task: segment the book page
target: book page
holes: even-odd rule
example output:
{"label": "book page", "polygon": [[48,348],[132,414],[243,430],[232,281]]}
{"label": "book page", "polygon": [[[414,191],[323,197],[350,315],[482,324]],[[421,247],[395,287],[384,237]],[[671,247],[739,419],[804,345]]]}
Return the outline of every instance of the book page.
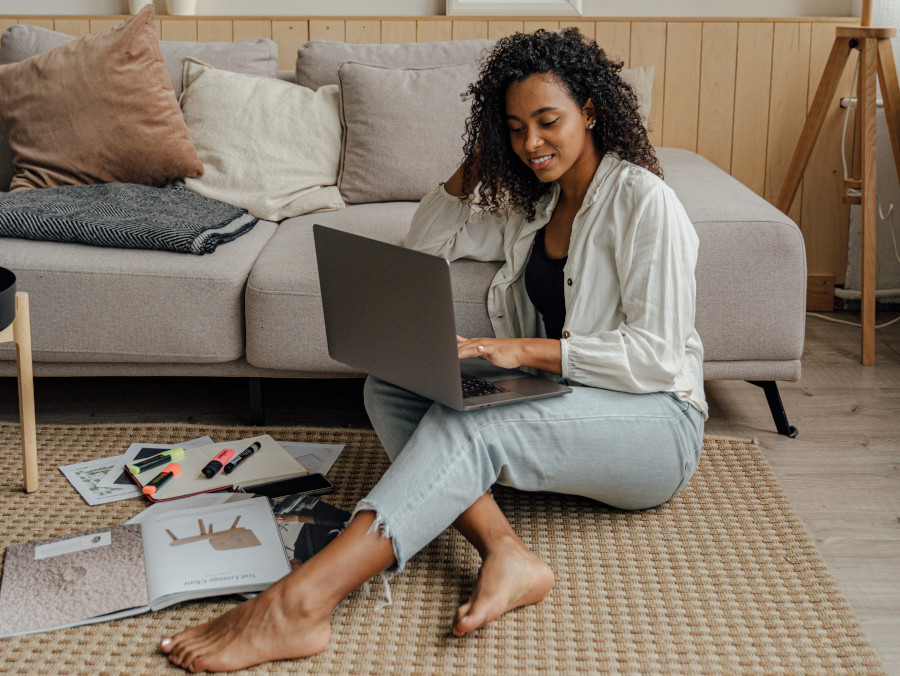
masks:
{"label": "book page", "polygon": [[[239,440],[209,444],[186,450],[184,457],[177,462],[181,469],[179,474],[161,486],[153,496],[153,500],[165,500],[238,485],[247,485],[307,474],[305,468],[296,461],[268,434]],[[260,448],[236,467],[232,473],[226,475],[223,470],[210,479],[204,476],[201,470],[224,448],[234,449],[236,456],[257,441],[261,444]],[[143,486],[155,478],[164,467],[141,474],[134,478]]]}
{"label": "book page", "polygon": [[6,550],[0,599],[0,635],[28,633],[110,619],[107,615],[134,608],[133,614],[148,610],[149,600],[147,588],[140,525],[130,525],[97,529],[47,540],[11,546]]}
{"label": "book page", "polygon": [[277,441],[299,464],[306,468],[309,473],[319,473],[326,475],[333,465],[344,448],[345,444],[322,444],[302,442],[295,442]]}
{"label": "book page", "polygon": [[200,598],[244,591],[262,591],[288,573],[290,568],[268,499],[258,498],[197,509],[169,511],[147,519],[142,523],[144,550],[147,563],[147,576],[151,607],[155,610],[189,598]]}

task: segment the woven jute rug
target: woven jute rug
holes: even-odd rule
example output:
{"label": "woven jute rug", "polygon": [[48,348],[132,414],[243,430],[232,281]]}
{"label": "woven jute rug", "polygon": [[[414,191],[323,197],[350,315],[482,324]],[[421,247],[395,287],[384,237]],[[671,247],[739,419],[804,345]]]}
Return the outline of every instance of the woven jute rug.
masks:
{"label": "woven jute rug", "polygon": [[[393,605],[379,609],[385,594],[380,581],[354,593],[335,611],[331,644],[325,653],[306,660],[272,663],[248,672],[333,674],[638,673],[883,674],[867,636],[756,446],[750,441],[707,437],[699,470],[686,489],[667,505],[639,513],[617,511],[585,499],[496,489],[496,499],[523,540],[553,567],[557,584],[543,603],[514,611],[462,640],[449,635],[451,615],[469,594],[480,566],[476,551],[453,530],[445,533],[411,561],[404,573],[391,579]],[[139,499],[88,508],[56,468],[60,465],[119,454],[132,442],[175,443],[206,434],[219,441],[267,433],[280,440],[347,444],[330,475],[338,489],[325,500],[348,510],[367,492],[388,464],[375,434],[364,430],[293,428],[254,428],[172,425],[39,426],[40,491],[27,495],[22,492],[18,426],[0,423],[0,533],[2,546],[123,522],[146,506]],[[7,674],[149,674],[175,670],[157,650],[158,639],[226,611],[236,600],[197,601],[127,620],[0,640],[0,669]]]}

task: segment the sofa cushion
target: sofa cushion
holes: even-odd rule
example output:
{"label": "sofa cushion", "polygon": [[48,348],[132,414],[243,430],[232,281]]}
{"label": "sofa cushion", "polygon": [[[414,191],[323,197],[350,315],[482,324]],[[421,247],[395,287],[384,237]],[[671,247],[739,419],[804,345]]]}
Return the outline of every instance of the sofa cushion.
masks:
{"label": "sofa cushion", "polygon": [[648,123],[652,101],[652,94],[653,82],[655,71],[655,66],[651,65],[621,70],[620,74],[622,79],[632,87],[637,98],[638,102],[639,112],[642,124],[646,127]]}
{"label": "sofa cushion", "polygon": [[244,295],[247,278],[258,255],[277,227],[273,222],[259,221],[254,228],[233,242],[220,245],[215,252],[199,257],[170,252],[129,250],[4,238],[0,247],[0,265],[15,271],[19,289],[29,293],[34,360],[43,362],[194,363],[230,362],[244,353]]}
{"label": "sofa cushion", "polygon": [[425,68],[475,62],[494,45],[496,41],[484,39],[425,43],[388,44],[355,44],[318,40],[310,40],[299,47],[296,68],[296,83],[314,89],[327,84],[338,84],[338,70],[342,64],[351,61],[394,68]]}
{"label": "sofa cushion", "polygon": [[185,62],[184,91],[180,100],[184,118],[205,169],[203,177],[184,179],[185,186],[195,192],[245,208],[254,216],[273,221],[318,211],[343,208],[343,203],[336,185],[340,160],[341,134],[338,87],[333,85],[315,91],[276,79],[222,71],[189,58]]}
{"label": "sofa cushion", "polygon": [[[449,177],[462,158],[462,136],[470,105],[460,97],[477,77],[479,60],[497,43],[494,39],[389,45],[355,45],[337,42],[311,40],[298,49],[296,83],[312,88],[335,83],[341,84],[344,133],[341,174],[339,185],[343,199],[349,203],[406,200],[418,200],[438,182]],[[649,115],[654,70],[652,65],[623,71],[623,77],[635,88],[645,125]]]}
{"label": "sofa cushion", "polygon": [[420,199],[438,183],[449,178],[461,161],[463,146],[462,135],[471,104],[461,98],[468,85],[477,75],[477,66],[473,63],[451,66],[402,69],[349,62],[342,65],[339,71],[341,94],[341,120],[344,132],[341,172],[338,184],[343,198],[348,203],[384,202]]}
{"label": "sofa cushion", "polygon": [[[160,41],[159,46],[162,53],[176,99],[181,95],[184,60],[189,56],[196,58],[216,68],[260,76],[276,77],[278,73],[278,62],[277,47],[273,41],[262,38],[254,38],[235,42],[213,42],[209,43],[193,42]],[[8,64],[20,61],[75,40],[72,36],[38,27],[23,24],[11,26],[0,37],[0,64]],[[12,153],[0,124],[0,190],[8,190],[13,172]]]}
{"label": "sofa cushion", "polygon": [[158,35],[152,24],[153,8],[149,6],[130,21],[71,42],[17,63],[0,65],[0,116],[13,152],[16,171],[9,188],[18,189],[115,182],[161,185],[185,176],[201,175],[203,171],[174,95],[158,44]]}
{"label": "sofa cushion", "polygon": [[671,148],[658,148],[658,155],[667,182],[674,190],[695,227],[700,241],[697,268],[697,309],[695,325],[703,343],[705,362],[770,360],[799,360],[802,355],[805,328],[806,266],[805,248],[800,230],[790,218],[709,161],[690,151]]}
{"label": "sofa cushion", "polygon": [[[312,224],[317,223],[400,245],[407,234],[417,203],[397,202],[351,205],[341,211],[305,216],[285,221],[279,225],[278,231],[260,255],[248,282],[246,300],[247,324],[247,361],[256,366],[296,370],[312,373],[351,373],[349,367],[331,360],[328,355],[312,230]],[[486,308],[486,291],[500,264],[463,260],[450,266],[458,331],[464,335],[493,335]]]}
{"label": "sofa cushion", "polygon": [[[697,270],[697,328],[703,341],[709,377],[797,380],[803,347],[806,273],[804,245],[798,227],[786,216],[710,162],[689,151],[664,148],[657,150],[668,181],[683,203],[701,240]],[[247,286],[247,360],[256,366],[299,370],[308,373],[348,373],[349,368],[328,359],[311,227],[316,222],[398,244],[402,242],[417,204],[399,203],[348,205],[347,210],[286,220],[259,257]],[[461,260],[450,265],[458,331],[463,335],[493,335],[486,309],[486,291],[500,264]]]}

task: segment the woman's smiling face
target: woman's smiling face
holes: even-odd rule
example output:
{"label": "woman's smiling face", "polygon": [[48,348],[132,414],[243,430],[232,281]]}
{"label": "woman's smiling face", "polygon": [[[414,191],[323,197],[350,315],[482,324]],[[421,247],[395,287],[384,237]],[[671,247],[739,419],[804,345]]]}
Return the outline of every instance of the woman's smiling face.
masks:
{"label": "woman's smiling face", "polygon": [[581,109],[562,82],[551,73],[532,74],[521,81],[512,83],[507,89],[505,99],[506,117],[511,145],[515,154],[533,170],[541,182],[558,181],[574,168],[577,174],[592,178],[600,157],[589,126],[593,119],[593,106],[590,101]]}

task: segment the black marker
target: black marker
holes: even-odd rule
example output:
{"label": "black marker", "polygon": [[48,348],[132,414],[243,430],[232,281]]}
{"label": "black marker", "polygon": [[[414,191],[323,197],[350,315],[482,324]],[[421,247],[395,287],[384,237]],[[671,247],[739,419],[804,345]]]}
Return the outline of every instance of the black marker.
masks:
{"label": "black marker", "polygon": [[224,466],[223,470],[225,474],[230,474],[241,462],[261,448],[261,443],[257,441],[231,460]]}

